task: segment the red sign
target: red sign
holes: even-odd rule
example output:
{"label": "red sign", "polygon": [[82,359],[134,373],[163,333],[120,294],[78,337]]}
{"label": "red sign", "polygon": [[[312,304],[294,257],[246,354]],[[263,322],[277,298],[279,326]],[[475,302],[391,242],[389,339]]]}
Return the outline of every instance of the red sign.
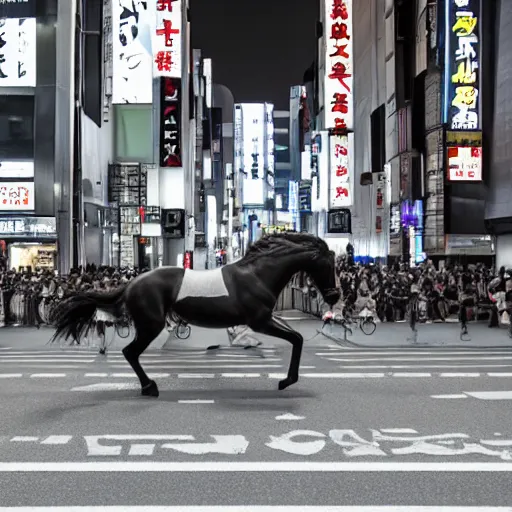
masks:
{"label": "red sign", "polygon": [[158,76],[176,78],[181,78],[182,22],[182,4],[181,0],[157,0],[156,5],[156,27],[153,39],[154,76]]}

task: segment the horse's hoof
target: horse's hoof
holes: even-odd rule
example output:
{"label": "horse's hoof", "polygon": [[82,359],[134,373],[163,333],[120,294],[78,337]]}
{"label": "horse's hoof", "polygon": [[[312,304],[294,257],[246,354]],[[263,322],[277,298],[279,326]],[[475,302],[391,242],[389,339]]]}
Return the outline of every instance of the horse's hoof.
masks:
{"label": "horse's hoof", "polygon": [[106,353],[106,349],[103,349],[103,348],[99,350],[99,354],[101,355],[105,355]]}
{"label": "horse's hoof", "polygon": [[157,385],[154,381],[151,380],[150,383],[143,387],[142,388],[142,393],[141,391],[142,396],[148,396],[155,397],[155,398],[159,397],[159,391]]}
{"label": "horse's hoof", "polygon": [[292,385],[298,381],[298,379],[287,378],[279,382],[278,387],[279,391],[283,390]]}

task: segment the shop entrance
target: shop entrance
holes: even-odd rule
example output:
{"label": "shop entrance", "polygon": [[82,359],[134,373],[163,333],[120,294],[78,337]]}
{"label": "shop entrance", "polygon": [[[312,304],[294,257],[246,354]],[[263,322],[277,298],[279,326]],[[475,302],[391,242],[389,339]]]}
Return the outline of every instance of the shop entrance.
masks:
{"label": "shop entrance", "polygon": [[28,270],[35,271],[36,269],[55,270],[56,253],[57,249],[55,243],[24,243],[13,243],[8,245],[8,267],[18,270]]}

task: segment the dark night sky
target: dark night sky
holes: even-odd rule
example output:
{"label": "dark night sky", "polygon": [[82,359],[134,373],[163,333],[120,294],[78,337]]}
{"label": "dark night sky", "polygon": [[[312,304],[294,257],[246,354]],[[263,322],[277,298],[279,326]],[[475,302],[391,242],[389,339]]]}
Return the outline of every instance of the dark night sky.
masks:
{"label": "dark night sky", "polygon": [[235,97],[235,102],[273,102],[278,109],[289,109],[289,87],[302,83],[303,73],[314,61],[316,50],[315,27],[318,16],[318,0],[191,0],[191,24],[193,48],[203,50],[203,56],[212,58],[213,78],[214,82],[223,84],[230,88]]}

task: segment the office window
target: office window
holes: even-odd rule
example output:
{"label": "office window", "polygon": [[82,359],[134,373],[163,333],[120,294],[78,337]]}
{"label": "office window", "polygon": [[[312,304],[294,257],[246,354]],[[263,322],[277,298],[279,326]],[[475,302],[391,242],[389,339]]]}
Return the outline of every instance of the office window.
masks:
{"label": "office window", "polygon": [[30,160],[34,158],[34,97],[22,95],[0,95],[0,160],[26,159]]}

